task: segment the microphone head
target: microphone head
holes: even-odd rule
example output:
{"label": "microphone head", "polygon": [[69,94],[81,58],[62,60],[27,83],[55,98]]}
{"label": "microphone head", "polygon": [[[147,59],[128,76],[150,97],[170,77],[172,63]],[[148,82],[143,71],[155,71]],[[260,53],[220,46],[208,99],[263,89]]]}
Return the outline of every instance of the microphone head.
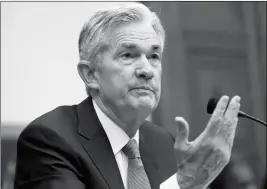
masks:
{"label": "microphone head", "polygon": [[213,98],[213,97],[209,99],[207,106],[207,112],[210,114],[212,114],[214,110],[215,109],[217,104],[219,100],[217,98]]}

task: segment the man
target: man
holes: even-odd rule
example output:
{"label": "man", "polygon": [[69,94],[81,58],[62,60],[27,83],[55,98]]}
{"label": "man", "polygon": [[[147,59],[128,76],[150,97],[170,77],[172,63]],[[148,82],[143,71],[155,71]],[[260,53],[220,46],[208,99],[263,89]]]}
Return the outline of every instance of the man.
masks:
{"label": "man", "polygon": [[229,97],[223,96],[220,100],[206,128],[200,136],[192,142],[188,142],[189,126],[183,118],[175,118],[178,124],[176,140],[167,131],[145,120],[156,108],[160,99],[161,85],[162,57],[165,39],[165,33],[158,17],[142,4],[133,4],[98,12],[92,16],[82,29],[79,40],[79,49],[80,61],[78,65],[78,71],[85,84],[90,96],[78,105],[59,107],[36,119],[23,131],[18,140],[17,161],[15,184],[15,189],[54,189],[58,188],[71,189],[121,189],[125,188],[132,189],[137,188],[143,189],[172,188],[191,189],[205,189],[222,170],[229,160],[237,123],[237,115],[240,105],[240,97],[236,96],[229,102]]}

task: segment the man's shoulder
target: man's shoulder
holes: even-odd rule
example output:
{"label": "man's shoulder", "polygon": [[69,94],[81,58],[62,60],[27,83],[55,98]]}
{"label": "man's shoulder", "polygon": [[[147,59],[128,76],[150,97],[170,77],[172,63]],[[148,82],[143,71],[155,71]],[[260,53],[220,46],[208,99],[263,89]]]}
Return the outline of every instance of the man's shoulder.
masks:
{"label": "man's shoulder", "polygon": [[34,133],[37,137],[39,134],[52,133],[63,136],[64,138],[67,137],[75,132],[75,129],[77,132],[77,123],[78,123],[76,110],[77,106],[78,105],[74,105],[72,106],[60,106],[44,114],[37,118],[27,125],[25,129],[22,131],[21,135],[31,135]]}
{"label": "man's shoulder", "polygon": [[57,128],[64,125],[64,127],[65,127],[69,125],[75,125],[77,122],[77,115],[76,111],[77,105],[72,105],[74,106],[60,106],[44,114],[32,121],[29,125],[42,125],[46,127],[55,128]]}

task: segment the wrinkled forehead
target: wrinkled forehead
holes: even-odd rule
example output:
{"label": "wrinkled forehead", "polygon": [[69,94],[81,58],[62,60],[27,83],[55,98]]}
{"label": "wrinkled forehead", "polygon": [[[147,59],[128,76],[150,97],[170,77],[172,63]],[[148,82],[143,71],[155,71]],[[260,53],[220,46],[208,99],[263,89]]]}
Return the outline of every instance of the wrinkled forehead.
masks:
{"label": "wrinkled forehead", "polygon": [[150,23],[144,22],[135,22],[133,23],[129,23],[118,26],[115,28],[113,28],[106,32],[106,38],[109,45],[113,50],[120,48],[130,48],[151,49],[163,52],[164,45],[162,39],[162,37],[158,35]]}

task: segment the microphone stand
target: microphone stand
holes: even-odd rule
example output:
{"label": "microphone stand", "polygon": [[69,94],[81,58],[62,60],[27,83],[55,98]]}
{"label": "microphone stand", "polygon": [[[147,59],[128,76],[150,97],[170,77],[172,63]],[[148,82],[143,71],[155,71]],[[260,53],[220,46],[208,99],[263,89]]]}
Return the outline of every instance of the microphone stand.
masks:
{"label": "microphone stand", "polygon": [[244,113],[243,111],[242,113],[238,113],[238,117],[242,117],[250,119],[262,124],[267,127],[267,124],[265,122],[254,117]]}

